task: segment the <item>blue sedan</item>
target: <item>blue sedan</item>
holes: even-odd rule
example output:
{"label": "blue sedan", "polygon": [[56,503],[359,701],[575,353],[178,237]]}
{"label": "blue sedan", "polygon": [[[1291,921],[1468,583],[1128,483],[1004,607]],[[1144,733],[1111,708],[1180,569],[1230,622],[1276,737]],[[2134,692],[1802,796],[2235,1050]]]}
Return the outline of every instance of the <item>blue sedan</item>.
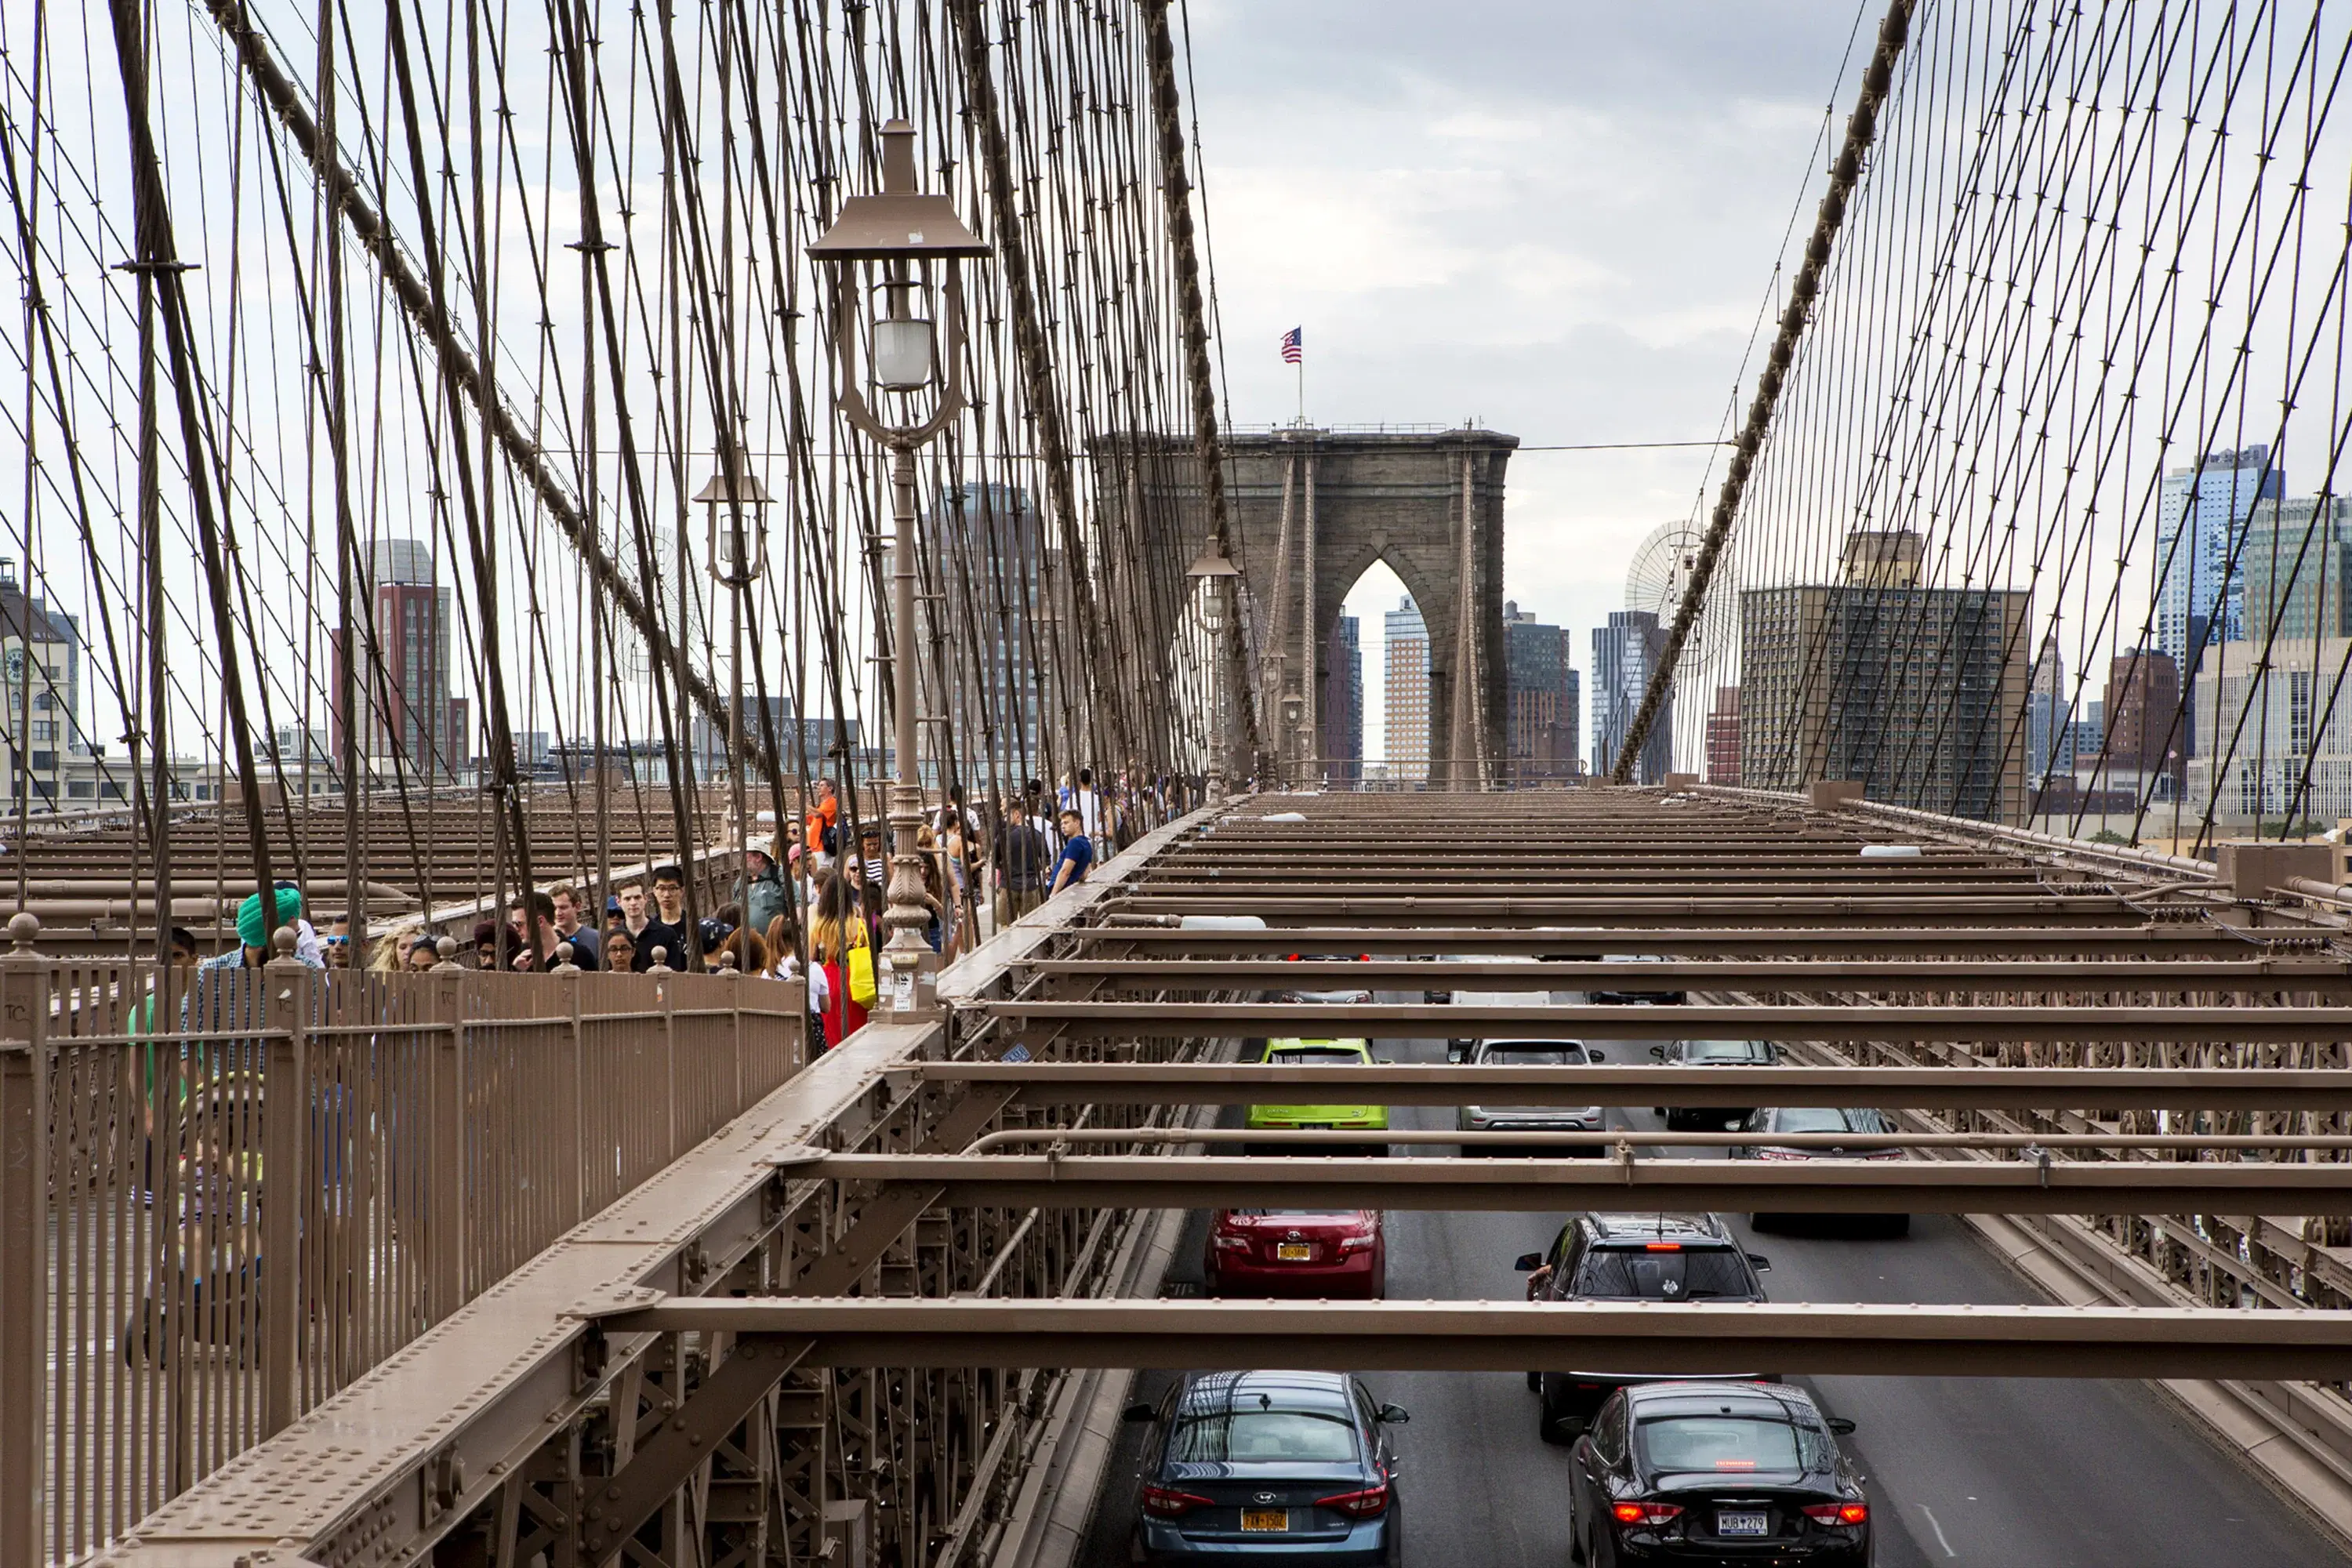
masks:
{"label": "blue sedan", "polygon": [[1400,1406],[1376,1404],[1360,1381],[1342,1373],[1276,1371],[1188,1373],[1159,1405],[1131,1405],[1125,1418],[1150,1425],[1138,1502],[1137,1559],[1150,1563],[1313,1564],[1318,1568],[1394,1568],[1402,1560],[1395,1458],[1388,1427],[1409,1418]]}

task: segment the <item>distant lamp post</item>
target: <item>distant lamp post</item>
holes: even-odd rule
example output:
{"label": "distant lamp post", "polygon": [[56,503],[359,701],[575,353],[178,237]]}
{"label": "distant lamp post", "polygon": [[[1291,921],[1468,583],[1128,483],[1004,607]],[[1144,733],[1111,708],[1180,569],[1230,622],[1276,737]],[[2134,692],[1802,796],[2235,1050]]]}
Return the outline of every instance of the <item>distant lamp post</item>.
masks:
{"label": "distant lamp post", "polygon": [[732,808],[736,826],[739,874],[742,871],[741,858],[750,848],[751,831],[745,802],[742,659],[744,598],[751,584],[763,574],[766,563],[764,510],[772,499],[756,477],[740,470],[740,453],[731,454],[738,473],[731,482],[726,471],[730,454],[722,453],[719,467],[692,500],[709,508],[706,564],[710,575],[730,592],[730,703],[727,739]]}
{"label": "distant lamp post", "polygon": [[1202,624],[1208,636],[1210,658],[1208,755],[1203,782],[1208,805],[1221,805],[1225,798],[1228,738],[1225,727],[1224,634],[1231,617],[1229,602],[1238,570],[1226,552],[1223,540],[1213,538],[1207,550],[1188,568],[1188,578],[1199,584],[1202,592]]}
{"label": "distant lamp post", "polygon": [[[987,258],[989,247],[961,222],[949,196],[919,193],[913,125],[903,119],[882,126],[882,191],[847,199],[833,226],[808,248],[812,258],[825,265],[834,286],[833,316],[841,381],[836,402],[851,424],[890,449],[895,525],[890,654],[896,772],[888,816],[894,839],[885,922],[891,931],[882,955],[891,970],[891,1010],[915,1011],[919,973],[934,960],[923,933],[929,921],[916,839],[923,805],[917,760],[915,452],[967,407],[962,386],[963,318],[959,261]],[[870,339],[875,388],[900,398],[908,423],[891,424],[879,417],[860,384],[857,347],[862,328]],[[943,380],[933,309],[935,268],[946,332]],[[924,418],[919,401],[928,392],[934,406]],[[861,300],[873,305],[870,327]]]}

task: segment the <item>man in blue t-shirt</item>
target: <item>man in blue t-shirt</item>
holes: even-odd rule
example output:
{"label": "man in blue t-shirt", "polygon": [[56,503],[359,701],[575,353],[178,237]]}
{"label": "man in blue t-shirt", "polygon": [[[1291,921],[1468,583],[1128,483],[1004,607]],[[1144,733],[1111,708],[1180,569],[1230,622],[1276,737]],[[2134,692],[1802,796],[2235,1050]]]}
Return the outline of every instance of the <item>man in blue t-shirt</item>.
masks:
{"label": "man in blue t-shirt", "polygon": [[1057,894],[1066,888],[1084,880],[1095,857],[1095,847],[1085,832],[1083,820],[1076,809],[1065,809],[1060,816],[1064,840],[1047,896]]}

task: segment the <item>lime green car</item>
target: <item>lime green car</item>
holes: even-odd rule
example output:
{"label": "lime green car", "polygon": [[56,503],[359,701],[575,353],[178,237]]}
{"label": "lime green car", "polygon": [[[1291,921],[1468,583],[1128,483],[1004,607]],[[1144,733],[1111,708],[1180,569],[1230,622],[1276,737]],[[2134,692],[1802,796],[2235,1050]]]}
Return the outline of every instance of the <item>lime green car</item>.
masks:
{"label": "lime green car", "polygon": [[[1324,1103],[1298,1105],[1254,1105],[1247,1107],[1245,1127],[1247,1131],[1360,1130],[1383,1135],[1389,1128],[1389,1110],[1384,1105]],[[1345,1068],[1370,1065],[1376,1060],[1364,1038],[1273,1038],[1255,1059],[1266,1065]],[[1383,1157],[1389,1151],[1384,1139],[1355,1151],[1335,1144],[1272,1143],[1248,1146],[1253,1153],[1344,1154],[1350,1152]],[[1334,1093],[1341,1092],[1341,1085],[1334,1084]]]}

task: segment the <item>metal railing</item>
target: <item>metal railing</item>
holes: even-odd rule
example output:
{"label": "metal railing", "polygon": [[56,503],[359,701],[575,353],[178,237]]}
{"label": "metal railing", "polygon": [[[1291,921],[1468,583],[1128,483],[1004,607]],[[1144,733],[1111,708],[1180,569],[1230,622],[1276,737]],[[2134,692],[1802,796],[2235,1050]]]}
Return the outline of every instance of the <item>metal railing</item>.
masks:
{"label": "metal railing", "polygon": [[8,1545],[65,1562],[102,1546],[156,1507],[332,1395],[695,1146],[804,1066],[804,985],[734,974],[322,972],[283,956],[260,968],[197,973],[114,962],[47,960],[32,950],[32,920],[20,914],[0,963],[0,1502]]}

